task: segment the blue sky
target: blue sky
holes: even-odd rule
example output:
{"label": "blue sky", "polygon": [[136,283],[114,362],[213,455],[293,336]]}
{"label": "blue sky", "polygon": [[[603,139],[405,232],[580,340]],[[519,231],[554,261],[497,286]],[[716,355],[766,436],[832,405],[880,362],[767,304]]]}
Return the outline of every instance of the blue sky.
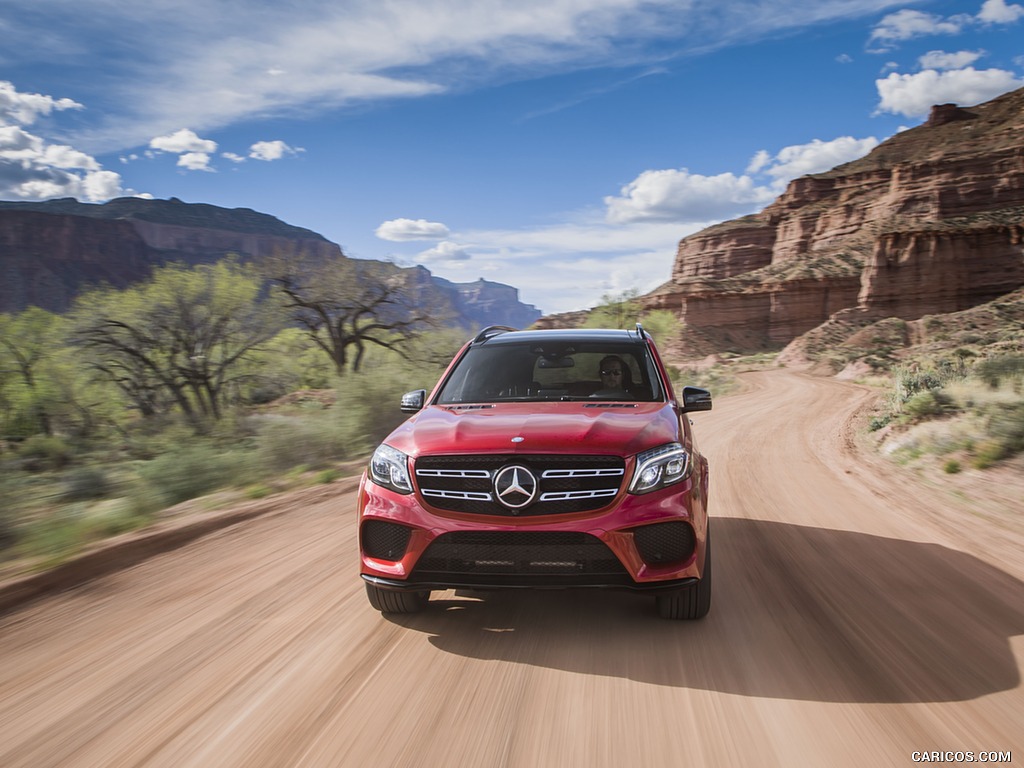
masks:
{"label": "blue sky", "polygon": [[516,285],[523,300],[551,313],[593,306],[604,293],[651,289],[669,278],[678,240],[708,225],[762,209],[794,178],[855,159],[898,131],[921,123],[934,103],[976,104],[1024,85],[1024,6],[1005,0],[895,2],[888,0],[344,0],[0,0],[0,200],[38,200],[70,196],[92,203],[130,194],[254,209],[321,233],[353,256],[422,265],[459,283],[484,278]]}

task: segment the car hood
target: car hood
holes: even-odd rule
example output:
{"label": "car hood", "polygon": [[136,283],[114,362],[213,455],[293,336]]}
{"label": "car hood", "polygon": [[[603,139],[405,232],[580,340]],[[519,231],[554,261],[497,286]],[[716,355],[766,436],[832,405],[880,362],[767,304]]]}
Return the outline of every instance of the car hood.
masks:
{"label": "car hood", "polygon": [[534,453],[593,454],[628,456],[658,445],[680,440],[678,417],[669,403],[642,403],[531,402],[460,406],[429,406],[401,425],[384,442],[411,456],[472,453],[530,454]]}

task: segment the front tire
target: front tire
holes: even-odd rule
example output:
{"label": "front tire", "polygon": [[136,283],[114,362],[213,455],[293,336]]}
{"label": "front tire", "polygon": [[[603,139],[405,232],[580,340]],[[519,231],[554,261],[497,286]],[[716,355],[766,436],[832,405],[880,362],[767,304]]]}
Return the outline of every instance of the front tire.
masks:
{"label": "front tire", "polygon": [[712,568],[710,535],[708,534],[706,541],[704,570],[701,578],[697,584],[680,591],[662,595],[657,595],[655,599],[659,614],[663,619],[678,620],[697,620],[705,617],[709,611],[711,603],[711,584]]}
{"label": "front tire", "polygon": [[367,597],[372,607],[384,614],[408,614],[420,612],[426,605],[429,599],[429,591],[419,592],[409,592],[385,590],[369,583],[365,583]]}

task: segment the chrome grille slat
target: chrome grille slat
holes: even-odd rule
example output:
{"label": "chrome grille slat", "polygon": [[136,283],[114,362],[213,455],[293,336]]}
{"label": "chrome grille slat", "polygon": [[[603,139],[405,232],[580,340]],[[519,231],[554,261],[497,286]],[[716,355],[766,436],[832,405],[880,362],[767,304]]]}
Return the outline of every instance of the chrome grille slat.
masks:
{"label": "chrome grille slat", "polygon": [[417,476],[434,477],[482,478],[491,478],[491,472],[484,470],[466,470],[418,469],[416,472]]}
{"label": "chrome grille slat", "polygon": [[624,469],[556,469],[552,470],[545,470],[542,474],[542,478],[560,478],[620,476],[624,474]]}
{"label": "chrome grille slat", "polygon": [[584,491],[573,491],[553,492],[543,493],[537,501],[544,502],[575,499],[587,499],[613,497],[618,493],[618,488]]}
{"label": "chrome grille slat", "polygon": [[428,489],[423,489],[422,492],[424,496],[437,498],[485,501],[492,501],[493,497],[488,493]]}

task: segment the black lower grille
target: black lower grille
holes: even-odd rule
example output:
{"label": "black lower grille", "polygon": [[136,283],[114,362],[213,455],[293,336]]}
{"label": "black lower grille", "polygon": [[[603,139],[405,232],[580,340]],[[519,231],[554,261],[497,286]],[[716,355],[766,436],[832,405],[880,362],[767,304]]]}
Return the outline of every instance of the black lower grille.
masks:
{"label": "black lower grille", "polygon": [[693,529],[687,522],[674,521],[647,525],[633,530],[634,542],[641,557],[647,565],[660,565],[688,560],[694,552],[695,540]]}
{"label": "black lower grille", "polygon": [[411,529],[406,526],[382,520],[368,520],[363,524],[361,536],[363,552],[370,557],[377,559],[396,561],[401,560],[407,549],[411,534]]}
{"label": "black lower grille", "polygon": [[488,531],[484,532],[455,532],[441,535],[431,543],[419,560],[411,576],[411,581],[457,584],[515,583],[541,585],[604,583],[631,583],[628,572],[605,544],[590,534],[575,532],[509,531]]}

